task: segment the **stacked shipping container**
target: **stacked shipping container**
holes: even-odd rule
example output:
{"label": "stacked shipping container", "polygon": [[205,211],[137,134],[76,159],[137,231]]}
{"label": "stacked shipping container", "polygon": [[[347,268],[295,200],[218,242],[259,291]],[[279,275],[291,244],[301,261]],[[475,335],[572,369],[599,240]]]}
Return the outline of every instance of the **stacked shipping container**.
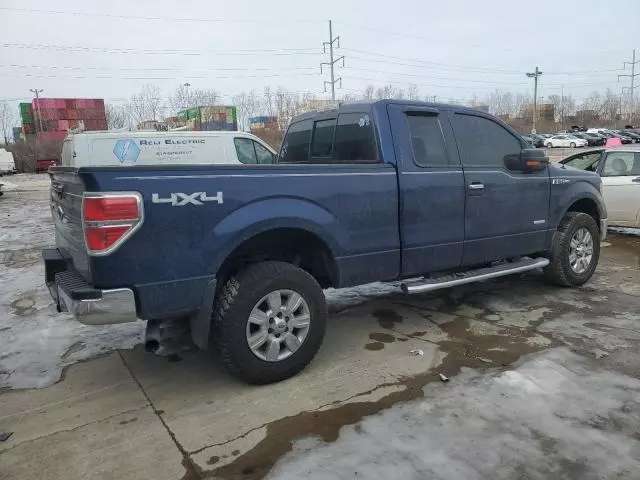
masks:
{"label": "stacked shipping container", "polygon": [[34,99],[31,106],[37,130],[38,139],[46,141],[64,140],[69,130],[78,128],[83,125],[85,131],[106,130],[107,126],[104,99],[63,99],[41,98]]}
{"label": "stacked shipping container", "polygon": [[22,128],[22,132],[26,135],[35,133],[34,115],[33,114],[32,107],[30,103],[20,103],[19,106]]}
{"label": "stacked shipping container", "polygon": [[251,131],[264,129],[269,130],[277,130],[278,128],[277,116],[259,116],[255,117],[249,117],[249,127]]}
{"label": "stacked shipping container", "polygon": [[233,131],[237,130],[237,112],[235,106],[203,106],[187,109],[177,113],[177,117],[181,118],[188,130],[201,131]]}

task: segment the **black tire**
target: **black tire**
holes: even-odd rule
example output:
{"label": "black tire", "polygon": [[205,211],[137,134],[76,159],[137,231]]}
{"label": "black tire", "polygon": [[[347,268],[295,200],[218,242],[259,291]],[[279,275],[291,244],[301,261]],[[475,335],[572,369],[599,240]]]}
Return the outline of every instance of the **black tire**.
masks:
{"label": "black tire", "polygon": [[[289,378],[304,369],[315,356],[322,343],[325,332],[327,315],[327,305],[322,289],[316,280],[307,272],[291,264],[273,261],[251,265],[227,281],[216,299],[212,319],[213,334],[223,362],[233,375],[250,384],[269,384]],[[309,308],[310,320],[309,331],[299,349],[283,360],[272,362],[260,359],[251,350],[246,339],[246,327],[249,316],[258,301],[267,294],[280,289],[293,290],[302,296]]]}
{"label": "black tire", "polygon": [[[550,282],[561,286],[572,287],[579,286],[587,282],[593,274],[598,264],[600,251],[600,232],[598,227],[594,218],[587,214],[579,212],[568,212],[562,220],[554,239],[551,251],[549,255],[550,264],[544,268],[545,277]],[[581,228],[586,228],[591,235],[593,240],[593,254],[591,263],[586,271],[580,274],[576,273],[571,267],[569,261],[570,242],[576,231]]]}
{"label": "black tire", "polygon": [[576,148],[576,143],[572,142],[570,144],[570,148]]}
{"label": "black tire", "polygon": [[546,147],[550,149],[553,148],[553,144],[550,142],[546,144]]}

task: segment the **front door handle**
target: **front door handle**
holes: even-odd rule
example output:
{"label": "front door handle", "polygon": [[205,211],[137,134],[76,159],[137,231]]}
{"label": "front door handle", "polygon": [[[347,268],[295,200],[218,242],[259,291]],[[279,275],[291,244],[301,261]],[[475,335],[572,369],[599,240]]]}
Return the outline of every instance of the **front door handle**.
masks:
{"label": "front door handle", "polygon": [[473,182],[469,184],[468,188],[471,190],[483,190],[485,187],[483,183],[479,182]]}

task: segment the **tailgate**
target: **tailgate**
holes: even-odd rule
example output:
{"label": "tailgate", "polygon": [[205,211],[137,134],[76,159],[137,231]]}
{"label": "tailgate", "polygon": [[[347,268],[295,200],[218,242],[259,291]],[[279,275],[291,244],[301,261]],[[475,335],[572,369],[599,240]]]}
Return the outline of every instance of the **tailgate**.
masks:
{"label": "tailgate", "polygon": [[85,189],[84,184],[75,169],[62,167],[50,169],[51,183],[51,189],[50,202],[55,231],[56,246],[63,257],[72,263],[75,268],[87,281],[91,281],[88,260],[88,256],[85,246],[82,225],[82,195]]}

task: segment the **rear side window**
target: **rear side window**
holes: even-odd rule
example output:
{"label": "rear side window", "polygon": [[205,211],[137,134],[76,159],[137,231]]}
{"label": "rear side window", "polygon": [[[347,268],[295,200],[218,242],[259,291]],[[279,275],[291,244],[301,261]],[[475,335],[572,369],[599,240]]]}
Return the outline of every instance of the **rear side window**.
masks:
{"label": "rear side window", "polygon": [[489,166],[504,167],[504,157],[510,155],[519,155],[523,145],[514,135],[501,125],[485,117],[463,114],[455,114],[451,118],[463,164],[470,166]]}
{"label": "rear side window", "polygon": [[314,125],[313,136],[311,146],[311,158],[332,158],[332,151],[336,121],[336,119],[329,119],[325,120],[316,121]]}
{"label": "rear side window", "polygon": [[364,113],[348,113],[339,115],[335,137],[335,149],[336,153],[335,158],[338,163],[377,163],[377,152],[373,129],[373,125],[370,116]]}
{"label": "rear side window", "polygon": [[288,130],[282,146],[279,161],[283,163],[308,163],[309,161],[311,133],[313,125],[312,120],[304,120],[295,123],[290,126]]}
{"label": "rear side window", "polygon": [[420,166],[444,166],[448,165],[448,158],[442,129],[437,115],[408,114],[407,118],[415,163]]}
{"label": "rear side window", "polygon": [[640,152],[609,152],[606,157],[602,172],[602,176],[636,176],[640,175]]}

